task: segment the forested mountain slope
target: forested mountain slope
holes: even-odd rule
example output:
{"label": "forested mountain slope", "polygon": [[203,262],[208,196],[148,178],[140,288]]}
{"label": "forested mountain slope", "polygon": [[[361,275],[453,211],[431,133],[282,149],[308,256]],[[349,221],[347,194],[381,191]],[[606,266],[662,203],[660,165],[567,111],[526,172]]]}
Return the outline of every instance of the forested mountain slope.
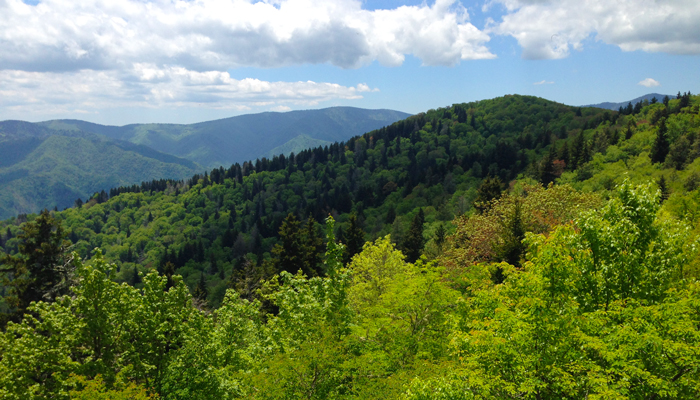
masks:
{"label": "forested mountain slope", "polygon": [[[252,262],[263,276],[275,273],[263,261],[271,258],[280,227],[290,212],[304,222],[310,215],[317,225],[329,214],[336,216],[342,229],[349,230],[349,214],[355,214],[368,239],[391,233],[395,243],[403,244],[408,239],[412,222],[422,209],[426,223],[426,237],[432,236],[437,227],[470,210],[481,180],[487,175],[498,176],[505,183],[524,173],[540,177],[539,160],[560,137],[579,143],[601,123],[616,124],[618,114],[598,109],[580,109],[529,96],[507,96],[500,98],[429,111],[343,142],[304,151],[292,157],[281,156],[214,169],[211,173],[181,182],[156,184],[153,191],[133,187],[113,190],[109,201],[100,196],[85,205],[58,214],[81,255],[87,257],[95,246],[102,248],[107,259],[120,265],[119,280],[134,281],[135,271],[160,268],[170,260],[192,289],[204,274],[213,305],[220,302],[231,275],[240,274],[245,262]],[[571,165],[586,163],[590,155],[585,150],[573,148]],[[548,182],[555,178],[547,174],[543,179]],[[115,196],[122,191],[139,191]]]}
{"label": "forested mountain slope", "polygon": [[270,151],[277,147],[286,145],[285,151],[301,151],[308,143],[298,138],[303,135],[317,140],[330,142],[341,141],[387,125],[409,116],[403,112],[388,110],[370,110],[351,107],[333,107],[324,109],[283,112],[268,112],[244,115],[229,118],[186,125],[170,124],[135,124],[119,127],[107,126],[74,120],[59,120],[43,122],[43,126],[64,130],[81,130],[150,147],[158,151],[191,160],[208,168],[216,168],[267,156]]}
{"label": "forested mountain slope", "polygon": [[0,218],[7,218],[23,213],[37,212],[45,207],[50,209],[72,207],[76,198],[84,198],[97,191],[112,187],[136,183],[146,180],[165,178],[183,178],[192,174],[199,169],[195,163],[124,141],[108,140],[97,135],[80,131],[57,131],[35,124],[18,121],[2,121],[0,125]]}
{"label": "forested mountain slope", "polygon": [[[20,323],[9,322],[0,338],[0,395],[7,398],[276,399],[432,399],[695,398],[700,388],[700,278],[698,217],[700,213],[700,98],[687,93],[664,104],[644,104],[630,114],[568,107],[532,97],[510,96],[426,112],[345,142],[284,157],[235,165],[184,181],[158,181],[113,190],[108,197],[100,194],[77,209],[3,221],[4,269],[16,274],[30,268],[43,275],[6,275],[3,315],[20,320],[10,306],[44,295]],[[92,259],[86,263],[71,258],[59,244],[63,228],[73,249]],[[57,258],[53,263],[35,262],[39,256]],[[318,231],[325,218],[325,241]],[[39,282],[48,287],[29,294]],[[36,251],[39,237],[47,244]]]}

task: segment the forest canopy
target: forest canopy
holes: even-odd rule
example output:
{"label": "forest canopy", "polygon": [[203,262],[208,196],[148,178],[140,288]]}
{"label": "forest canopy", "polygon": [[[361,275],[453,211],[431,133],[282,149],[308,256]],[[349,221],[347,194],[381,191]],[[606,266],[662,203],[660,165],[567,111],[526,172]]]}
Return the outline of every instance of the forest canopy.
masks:
{"label": "forest canopy", "polygon": [[[326,399],[330,398],[465,399],[694,398],[700,390],[700,279],[697,220],[700,213],[700,115],[697,96],[686,95],[665,102],[639,105],[628,113],[567,107],[539,99],[515,96],[430,111],[349,141],[295,155],[218,169],[187,181],[157,181],[101,194],[68,210],[24,216],[2,222],[5,326],[0,337],[0,398]],[[31,258],[37,243],[47,257]],[[28,298],[25,304],[8,300]]]}

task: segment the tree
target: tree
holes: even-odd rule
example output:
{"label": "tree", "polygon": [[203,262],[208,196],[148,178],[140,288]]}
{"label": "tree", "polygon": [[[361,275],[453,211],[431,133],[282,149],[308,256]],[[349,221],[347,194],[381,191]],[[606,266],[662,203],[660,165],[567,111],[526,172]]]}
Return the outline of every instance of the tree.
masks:
{"label": "tree", "polygon": [[540,180],[545,186],[554,181],[557,177],[555,172],[555,168],[554,163],[556,160],[556,153],[555,146],[551,144],[549,151],[546,155],[541,162],[540,169]]}
{"label": "tree", "polygon": [[666,123],[666,119],[664,118],[660,120],[660,121],[655,140],[650,155],[652,163],[664,162],[666,157],[669,152],[669,144],[668,139],[666,136],[667,130]]}
{"label": "tree", "polygon": [[482,182],[477,191],[477,196],[473,203],[474,208],[480,213],[481,213],[488,209],[492,200],[497,199],[501,196],[501,191],[502,183],[499,177],[493,177],[489,175]]}
{"label": "tree", "polygon": [[316,228],[316,222],[311,214],[307,220],[303,239],[304,243],[303,254],[302,269],[307,276],[315,276],[322,275],[322,264],[323,241]]}
{"label": "tree", "polygon": [[193,297],[202,303],[206,303],[208,296],[208,289],[206,281],[203,272],[200,273],[200,278],[193,292]]}
{"label": "tree", "polygon": [[276,244],[272,251],[274,260],[273,262],[276,272],[286,271],[293,274],[305,269],[304,260],[304,249],[305,245],[300,228],[300,223],[294,214],[289,213],[280,227],[279,232],[280,242]]}
{"label": "tree", "polygon": [[365,242],[364,231],[359,226],[356,215],[352,214],[348,221],[350,226],[349,227],[345,234],[346,242],[346,250],[344,256],[344,263],[347,264],[351,261],[354,256],[362,251],[363,246]]}
{"label": "tree", "polygon": [[48,211],[44,210],[34,221],[28,222],[21,228],[22,232],[18,237],[21,241],[18,254],[14,255],[5,255],[0,260],[0,272],[4,273],[2,284],[10,290],[4,299],[6,303],[11,309],[9,314],[3,315],[2,324],[10,320],[18,322],[31,302],[42,301],[52,302],[59,296],[67,293],[70,285],[70,275],[72,268],[70,258],[65,256],[66,250],[70,243],[65,240],[66,236],[60,222],[53,217]]}
{"label": "tree", "polygon": [[525,237],[525,229],[523,221],[522,208],[522,199],[518,198],[515,198],[512,213],[505,222],[505,232],[504,243],[500,251],[502,260],[516,267],[520,267],[521,263],[521,259],[525,251],[525,247],[522,243],[522,241]]}
{"label": "tree", "polygon": [[434,240],[435,244],[437,247],[439,252],[441,253],[447,237],[447,232],[444,226],[444,224],[440,223],[442,224],[439,224],[435,232],[434,236]]}
{"label": "tree", "polygon": [[424,212],[421,208],[414,218],[407,234],[403,242],[402,247],[406,255],[408,262],[415,263],[422,253],[425,242],[423,236],[423,226],[425,222]]}

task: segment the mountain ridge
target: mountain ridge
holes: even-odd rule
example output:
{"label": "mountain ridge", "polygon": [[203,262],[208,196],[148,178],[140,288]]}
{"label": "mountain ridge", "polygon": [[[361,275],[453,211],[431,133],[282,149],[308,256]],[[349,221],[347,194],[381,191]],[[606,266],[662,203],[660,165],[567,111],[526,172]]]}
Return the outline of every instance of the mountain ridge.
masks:
{"label": "mountain ridge", "polygon": [[[272,149],[286,144],[300,135],[304,134],[314,139],[328,142],[341,141],[385,126],[409,116],[410,114],[388,109],[366,109],[354,107],[331,107],[322,109],[300,110],[285,112],[266,112],[242,115],[191,124],[170,124],[164,123],[132,124],[121,126],[102,125],[80,120],[54,120],[37,123],[43,126],[71,130],[80,130],[151,147],[158,151],[191,160],[208,168],[223,166],[267,156]],[[298,151],[303,149],[295,148],[290,151]]]}
{"label": "mountain ridge", "polygon": [[594,104],[584,105],[580,107],[591,107],[607,109],[611,110],[618,111],[620,107],[625,107],[630,103],[634,106],[638,102],[645,101],[643,100],[651,101],[656,96],[657,101],[661,102],[666,95],[670,98],[675,98],[675,96],[667,95],[656,93],[650,93],[631,100],[620,102],[605,102]]}

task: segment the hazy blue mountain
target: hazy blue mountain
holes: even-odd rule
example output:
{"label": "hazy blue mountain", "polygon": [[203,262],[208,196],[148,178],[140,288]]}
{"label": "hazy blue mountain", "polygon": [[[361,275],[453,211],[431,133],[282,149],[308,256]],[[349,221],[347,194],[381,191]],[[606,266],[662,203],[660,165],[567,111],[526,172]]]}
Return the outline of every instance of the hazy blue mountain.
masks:
{"label": "hazy blue mountain", "polygon": [[129,185],[161,178],[181,178],[189,176],[203,168],[193,162],[158,152],[148,147],[120,140],[111,140],[101,136],[75,129],[67,130],[51,129],[47,126],[20,121],[2,121],[0,125],[0,218],[6,218],[22,213],[36,212],[44,208],[64,208],[72,205],[77,198],[86,198],[95,192],[122,185]]}
{"label": "hazy blue mountain", "polygon": [[234,163],[269,156],[272,150],[279,147],[281,152],[302,150],[298,144],[303,142],[298,137],[303,134],[311,147],[323,142],[332,142],[346,140],[354,136],[377,129],[407,117],[411,114],[390,110],[372,110],[350,107],[333,107],[324,109],[283,112],[268,112],[244,115],[229,118],[186,125],[172,124],[136,124],[119,127],[102,125],[76,120],[64,120],[48,121],[40,124],[44,127],[69,131],[81,131],[94,133],[150,147],[160,152],[170,154],[190,160],[207,167],[229,166]]}
{"label": "hazy blue mountain", "polygon": [[277,147],[276,147],[268,152],[264,157],[271,158],[275,155],[285,154],[285,156],[289,156],[292,152],[297,153],[302,150],[332,144],[333,142],[316,139],[304,134],[302,134]]}
{"label": "hazy blue mountain", "polygon": [[[606,109],[618,111],[620,107],[626,107],[630,102],[633,106],[638,102],[646,100],[651,101],[655,96],[657,100],[660,103],[666,95],[662,94],[655,93],[651,93],[631,100],[621,102],[617,103],[611,102],[605,102],[597,104],[586,105],[581,107],[593,107]],[[674,95],[668,95],[670,99],[674,99],[677,97]]]}

